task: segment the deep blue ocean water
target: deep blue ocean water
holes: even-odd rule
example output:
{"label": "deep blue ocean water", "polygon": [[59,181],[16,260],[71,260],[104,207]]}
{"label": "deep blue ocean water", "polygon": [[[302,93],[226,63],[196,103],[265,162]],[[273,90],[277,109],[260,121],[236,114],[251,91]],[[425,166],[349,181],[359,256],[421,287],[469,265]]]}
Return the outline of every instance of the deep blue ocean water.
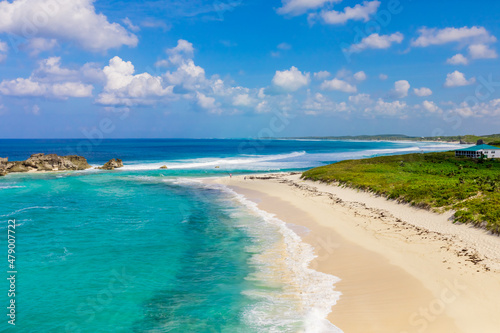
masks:
{"label": "deep blue ocean water", "polygon": [[[0,285],[4,312],[0,332],[12,329],[7,322],[8,290],[7,273],[7,222],[16,219],[16,332],[337,332],[336,328],[323,320],[339,295],[333,288],[336,278],[304,268],[313,257],[313,250],[301,241],[284,223],[257,209],[253,204],[225,187],[205,185],[198,180],[203,177],[255,172],[301,170],[341,160],[387,154],[447,150],[454,146],[423,143],[314,141],[290,140],[254,141],[250,140],[106,140],[102,141],[76,140],[0,140],[0,156],[22,161],[34,153],[78,154],[86,157],[91,165],[101,165],[112,158],[121,158],[126,166],[122,169],[113,171],[89,170],[85,171],[35,174],[12,174],[0,178],[0,249],[4,254],[4,282]],[[303,253],[283,261],[283,253],[292,253]],[[303,288],[308,281],[315,282],[311,288]],[[168,165],[168,170],[159,170],[161,165]]]}

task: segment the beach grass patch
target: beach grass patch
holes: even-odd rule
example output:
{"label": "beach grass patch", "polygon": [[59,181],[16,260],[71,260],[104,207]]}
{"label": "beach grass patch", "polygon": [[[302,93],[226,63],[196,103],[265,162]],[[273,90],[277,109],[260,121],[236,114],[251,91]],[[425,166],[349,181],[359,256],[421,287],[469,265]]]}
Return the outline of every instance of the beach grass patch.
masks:
{"label": "beach grass patch", "polygon": [[500,234],[500,160],[490,159],[472,159],[460,157],[455,157],[454,152],[442,152],[438,153],[414,154],[385,156],[355,160],[348,160],[312,169],[303,173],[302,178],[329,183],[336,183],[350,187],[367,191],[418,207],[442,211],[455,210],[455,222],[468,223],[485,228],[494,233]]}

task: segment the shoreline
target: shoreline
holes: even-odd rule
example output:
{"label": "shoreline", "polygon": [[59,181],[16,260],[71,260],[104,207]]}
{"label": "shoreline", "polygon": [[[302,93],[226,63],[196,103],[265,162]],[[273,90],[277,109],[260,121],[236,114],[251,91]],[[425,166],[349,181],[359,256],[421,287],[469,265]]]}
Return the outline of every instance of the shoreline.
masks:
{"label": "shoreline", "polygon": [[453,224],[448,220],[451,214],[438,214],[389,201],[384,198],[347,188],[299,180],[300,175],[283,173],[252,176],[235,176],[231,178],[214,178],[204,181],[225,185],[288,224],[291,229],[297,226],[308,228],[308,234],[301,236],[303,241],[313,246],[317,256],[309,266],[317,271],[338,277],[342,280],[333,287],[343,294],[328,316],[330,322],[346,332],[484,332],[497,332],[500,322],[496,311],[500,302],[495,295],[500,295],[500,238],[475,227]]}
{"label": "shoreline", "polygon": [[[415,143],[435,143],[450,144],[454,144],[461,145],[460,141],[448,141],[426,140],[373,140],[365,139],[367,140],[359,139],[320,139],[310,138],[312,139],[304,138],[277,138],[273,140],[288,140],[317,141],[337,141],[360,142],[385,142],[402,143],[406,143],[410,142]],[[474,145],[474,143],[465,143],[462,145]]]}

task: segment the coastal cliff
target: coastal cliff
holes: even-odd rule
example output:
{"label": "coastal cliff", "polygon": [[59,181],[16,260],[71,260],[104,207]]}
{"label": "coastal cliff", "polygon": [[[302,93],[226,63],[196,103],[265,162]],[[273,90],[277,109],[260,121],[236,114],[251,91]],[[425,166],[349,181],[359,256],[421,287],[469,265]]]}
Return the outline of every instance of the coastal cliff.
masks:
{"label": "coastal cliff", "polygon": [[9,162],[7,158],[0,158],[0,176],[4,176],[13,172],[32,172],[55,171],[78,170],[83,170],[91,168],[86,159],[83,157],[75,155],[67,156],[59,156],[55,154],[46,155],[41,153],[32,155],[26,161],[15,161]]}

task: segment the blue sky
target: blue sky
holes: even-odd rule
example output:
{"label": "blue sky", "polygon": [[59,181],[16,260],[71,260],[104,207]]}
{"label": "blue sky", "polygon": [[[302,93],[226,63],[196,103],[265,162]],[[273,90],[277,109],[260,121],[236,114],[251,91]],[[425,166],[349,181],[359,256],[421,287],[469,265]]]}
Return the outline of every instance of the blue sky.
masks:
{"label": "blue sky", "polygon": [[500,80],[498,48],[500,2],[494,1],[448,1],[372,0],[362,1],[340,0],[295,0],[253,1],[231,0],[204,1],[200,0],[111,1],[97,0],[16,0],[0,2],[0,138],[124,138],[304,136],[400,133],[415,136],[500,133]]}

